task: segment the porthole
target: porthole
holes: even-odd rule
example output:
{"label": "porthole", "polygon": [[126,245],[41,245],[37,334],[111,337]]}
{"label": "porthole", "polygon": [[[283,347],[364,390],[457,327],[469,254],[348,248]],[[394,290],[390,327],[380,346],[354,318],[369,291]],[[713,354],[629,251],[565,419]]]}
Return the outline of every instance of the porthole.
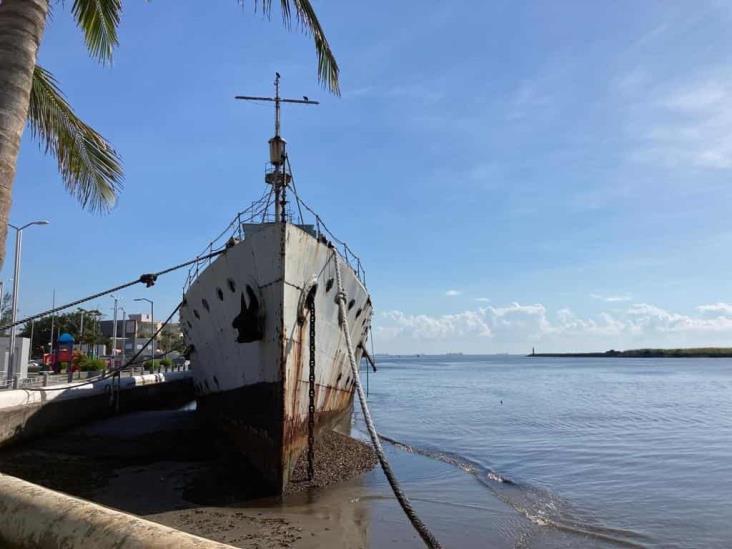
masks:
{"label": "porthole", "polygon": [[217,296],[221,302],[222,300],[223,302],[224,296],[222,289],[217,287],[216,292]]}
{"label": "porthole", "polygon": [[233,279],[229,278],[228,277],[227,282],[228,286],[231,292],[236,292],[236,285]]}
{"label": "porthole", "polygon": [[210,307],[208,302],[205,298],[203,299],[202,300],[202,304],[206,311],[210,312]]}
{"label": "porthole", "polygon": [[326,283],[325,290],[327,294],[333,287],[334,280],[333,278],[329,278]]}
{"label": "porthole", "polygon": [[359,308],[356,313],[355,316],[356,319],[358,319],[362,312],[362,309]]}
{"label": "porthole", "polygon": [[196,319],[200,319],[200,316],[197,310],[193,309],[195,310],[193,312]]}
{"label": "porthole", "polygon": [[348,304],[348,309],[349,311],[354,307],[355,303],[355,299],[351,299]]}

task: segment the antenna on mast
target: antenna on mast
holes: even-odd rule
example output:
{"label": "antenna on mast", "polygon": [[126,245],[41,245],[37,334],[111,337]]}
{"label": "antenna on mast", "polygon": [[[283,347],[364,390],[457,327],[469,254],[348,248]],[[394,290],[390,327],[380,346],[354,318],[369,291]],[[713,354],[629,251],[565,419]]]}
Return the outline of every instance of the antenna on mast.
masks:
{"label": "antenna on mast", "polygon": [[288,99],[280,97],[280,74],[275,72],[275,97],[245,96],[235,96],[235,100],[264,101],[275,102],[275,136],[269,140],[270,162],[275,169],[265,176],[265,181],[273,186],[275,194],[275,219],[282,222],[286,222],[285,209],[286,202],[285,195],[285,189],[291,179],[291,175],[286,173],[285,166],[287,156],[286,151],[286,141],[280,136],[281,122],[281,103],[289,103],[319,105],[319,101],[312,101],[306,95],[301,99]]}

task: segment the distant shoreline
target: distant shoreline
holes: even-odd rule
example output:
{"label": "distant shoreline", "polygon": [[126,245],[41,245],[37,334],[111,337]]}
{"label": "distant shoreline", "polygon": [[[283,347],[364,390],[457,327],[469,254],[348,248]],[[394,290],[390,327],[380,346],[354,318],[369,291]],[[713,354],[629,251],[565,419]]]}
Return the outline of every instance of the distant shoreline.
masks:
{"label": "distant shoreline", "polygon": [[604,352],[572,353],[530,353],[527,357],[551,357],[574,358],[732,358],[732,348],[722,348],[711,347],[707,348],[689,348],[667,349],[638,349],[622,351],[618,351],[612,350]]}

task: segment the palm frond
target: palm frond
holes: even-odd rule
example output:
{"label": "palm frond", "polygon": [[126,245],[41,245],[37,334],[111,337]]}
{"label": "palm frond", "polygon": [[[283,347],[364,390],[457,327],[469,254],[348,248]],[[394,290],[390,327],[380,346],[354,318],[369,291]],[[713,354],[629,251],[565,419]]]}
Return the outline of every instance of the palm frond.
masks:
{"label": "palm frond", "polygon": [[87,47],[91,55],[104,63],[111,61],[113,50],[118,44],[117,28],[119,23],[122,6],[121,0],[73,0],[72,13],[79,27],[83,31]]}
{"label": "palm frond", "polygon": [[[334,95],[340,95],[339,82],[339,68],[324,31],[320,24],[310,0],[280,0],[280,5],[283,21],[286,27],[290,29],[294,20],[297,26],[313,38],[318,59],[318,78]],[[268,17],[271,13],[272,0],[253,0],[255,9],[261,4],[262,10]],[[244,5],[247,0],[239,0],[239,5]]]}
{"label": "palm frond", "polygon": [[30,100],[28,120],[32,135],[39,140],[42,148],[56,158],[61,176],[68,191],[80,202],[83,207],[92,211],[107,211],[115,204],[117,196],[122,187],[123,174],[119,157],[109,143],[97,132],[77,116],[60,90],[56,81],[51,74],[40,66],[36,66],[34,72]]}

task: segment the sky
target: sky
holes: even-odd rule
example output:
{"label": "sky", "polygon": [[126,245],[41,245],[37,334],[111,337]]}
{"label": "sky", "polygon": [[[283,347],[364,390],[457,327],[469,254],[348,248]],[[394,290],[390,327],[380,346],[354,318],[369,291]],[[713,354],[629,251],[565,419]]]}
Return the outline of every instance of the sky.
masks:
{"label": "sky", "polygon": [[[89,58],[65,3],[56,3],[40,52],[39,63],[54,74],[78,113],[110,140],[125,161],[125,187],[115,208],[106,216],[84,212],[65,191],[53,162],[25,132],[14,189],[11,223],[48,219],[51,224],[24,231],[19,316],[49,308],[54,290],[59,304],[195,257],[237,212],[261,195],[273,114],[268,106],[234,101],[234,94],[270,95],[275,71],[281,72],[283,94],[321,100],[318,107],[290,106],[283,113],[283,129],[301,196],[362,259],[375,309],[373,340],[378,353],[585,351],[645,347],[732,346],[732,63],[732,7],[726,2],[619,1],[615,2],[433,1],[314,2],[341,68],[341,97],[330,96],[317,82],[315,54],[309,37],[283,28],[275,11],[271,20],[233,1],[205,2],[126,2],[113,64],[104,67]],[[150,289],[138,286],[119,295],[127,313],[147,311],[134,298],[154,299],[156,317],[166,317],[179,301],[185,273],[174,273]],[[111,315],[112,300],[107,297],[90,304]],[[11,254],[0,275],[7,284],[13,276]]]}

